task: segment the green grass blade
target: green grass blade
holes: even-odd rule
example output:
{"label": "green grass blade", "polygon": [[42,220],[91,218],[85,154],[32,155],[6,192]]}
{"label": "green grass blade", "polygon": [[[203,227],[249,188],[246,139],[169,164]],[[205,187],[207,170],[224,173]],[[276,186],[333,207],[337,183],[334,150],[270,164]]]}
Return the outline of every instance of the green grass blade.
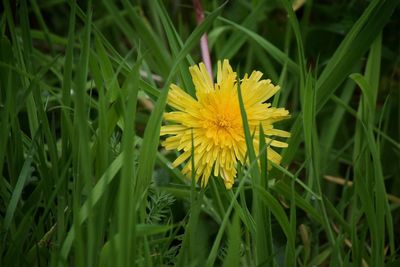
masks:
{"label": "green grass blade", "polygon": [[27,156],[21,170],[19,175],[10,200],[9,200],[3,223],[3,230],[7,232],[10,227],[18,204],[21,198],[21,194],[24,186],[27,180],[31,174],[31,167],[33,160],[33,156],[36,151],[35,143],[38,133],[37,133],[32,141],[32,143]]}
{"label": "green grass blade", "polygon": [[[245,184],[246,179],[250,173],[251,172],[247,172],[245,176],[241,179],[235,192],[232,198],[231,199],[228,207],[221,223],[219,227],[218,232],[216,236],[210,252],[205,265],[206,267],[210,267],[214,266],[218,251],[222,238],[223,235],[228,224],[230,215],[233,209],[239,195],[241,194]],[[253,163],[250,167],[250,169],[256,167],[257,162],[253,162]]]}
{"label": "green grass blade", "polygon": [[241,240],[240,221],[238,215],[234,215],[233,220],[233,222],[229,230],[229,234],[228,249],[227,254],[224,260],[223,267],[237,267],[241,266],[240,263],[240,254]]}
{"label": "green grass blade", "polygon": [[[273,266],[273,239],[271,227],[271,221],[270,210],[265,208],[257,191],[255,190],[253,193],[253,215],[255,222],[255,253],[256,261],[255,261],[258,266],[267,263],[266,266]],[[260,123],[259,142],[260,173],[260,178],[255,181],[257,185],[268,190],[268,186],[267,173],[268,172],[267,165],[268,158],[267,157],[267,145],[265,141],[266,136],[265,135],[261,124]]]}
{"label": "green grass blade", "polygon": [[236,29],[247,35],[251,38],[265,50],[273,58],[279,63],[283,66],[285,64],[289,65],[288,66],[288,70],[294,74],[298,74],[299,73],[299,69],[298,65],[283,52],[278,48],[268,41],[259,35],[248,29],[234,22],[224,18],[221,17],[218,19],[225,23],[232,26]]}
{"label": "green grass blade", "polygon": [[[169,46],[171,48],[173,56],[176,57],[181,49],[182,49],[183,43],[178,34],[170,18],[169,17],[164,5],[159,2],[161,1],[155,1],[155,8],[162,22],[162,24],[166,34]],[[194,65],[194,62],[189,53],[186,57],[189,64],[182,62],[179,67],[181,80],[182,80],[182,87],[193,96],[195,95],[190,75],[187,71],[189,65]]]}
{"label": "green grass blade", "polygon": [[131,204],[138,202],[139,198],[138,196],[142,192],[133,192],[135,182],[136,168],[134,160],[135,156],[134,142],[135,134],[134,124],[136,113],[136,109],[139,86],[139,71],[141,63],[140,58],[134,66],[130,75],[125,83],[124,89],[125,95],[120,98],[126,100],[126,105],[124,115],[125,119],[122,143],[122,150],[124,155],[120,181],[118,211],[118,224],[118,229],[120,234],[118,256],[117,264],[120,266],[127,266],[134,262],[136,249],[136,233],[131,225],[136,225],[136,206]]}
{"label": "green grass blade", "polygon": [[[105,190],[110,183],[112,182],[116,175],[120,170],[123,164],[123,154],[120,154],[111,164],[104,173],[99,179],[97,183],[93,188],[89,195],[90,202],[87,200],[82,206],[79,212],[79,224],[81,224],[87,220],[88,216],[89,210],[94,208],[99,201],[105,193]],[[70,252],[71,247],[73,242],[75,238],[75,229],[73,226],[68,233],[62,245],[60,252],[60,256],[62,261],[66,261]]]}
{"label": "green grass blade", "polygon": [[[233,33],[225,43],[220,53],[220,58],[223,59],[227,58],[228,59],[232,58],[238,51],[242,47],[246,40],[246,35],[243,35],[241,31],[234,31]],[[254,29],[257,24],[257,20],[261,18],[260,17],[265,11],[265,1],[258,1],[252,9],[248,16],[244,19],[240,26],[246,29],[250,29]]]}
{"label": "green grass blade", "polygon": [[324,105],[342,82],[350,73],[354,66],[368,49],[372,43],[379,34],[391,16],[399,2],[398,0],[390,0],[386,1],[372,1],[359,19],[344,39],[330,60],[328,64],[324,69],[317,81],[317,96],[316,100],[317,106],[317,112]]}
{"label": "green grass blade", "polygon": [[145,19],[139,16],[131,4],[129,0],[123,0],[122,2],[126,10],[128,10],[129,17],[139,36],[146,46],[147,49],[148,47],[153,55],[154,53],[154,61],[160,69],[163,76],[167,76],[171,65],[171,60],[170,56],[164,48],[162,40],[158,37],[151,27],[147,24]]}

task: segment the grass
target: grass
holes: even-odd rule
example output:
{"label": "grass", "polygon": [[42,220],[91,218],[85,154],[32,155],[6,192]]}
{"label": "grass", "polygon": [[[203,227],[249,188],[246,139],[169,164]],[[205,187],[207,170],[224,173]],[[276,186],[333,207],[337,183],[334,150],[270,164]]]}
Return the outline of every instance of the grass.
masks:
{"label": "grass", "polygon": [[[296,5],[286,0],[268,1],[202,1],[206,19],[198,26],[191,1],[74,1],[4,0],[0,23],[0,266],[394,266],[399,266],[400,148],[400,100],[399,87],[400,37],[398,33],[399,1],[297,1]],[[239,99],[248,149],[248,164],[238,167],[238,174],[233,190],[226,190],[221,179],[211,177],[209,185],[204,189],[180,173],[180,168],[170,168],[178,153],[165,151],[159,144],[159,133],[170,84],[175,82],[194,96],[194,89],[188,67],[201,61],[200,37],[207,32],[214,71],[218,59],[227,58],[245,74],[257,69],[283,89],[273,99],[273,106],[287,107],[292,117],[278,126],[291,132],[288,148],[282,150],[282,164],[267,171],[265,142],[253,147],[239,88]]]}

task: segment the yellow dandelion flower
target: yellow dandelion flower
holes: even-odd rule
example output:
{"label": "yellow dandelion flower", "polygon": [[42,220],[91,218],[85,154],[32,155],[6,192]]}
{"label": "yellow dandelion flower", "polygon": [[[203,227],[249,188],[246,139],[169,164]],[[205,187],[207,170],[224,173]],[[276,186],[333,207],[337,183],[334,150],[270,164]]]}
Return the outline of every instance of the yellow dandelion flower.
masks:
{"label": "yellow dandelion flower", "polygon": [[[232,187],[236,173],[237,162],[240,161],[243,165],[247,150],[238,97],[236,73],[232,69],[227,59],[218,63],[217,82],[214,84],[203,63],[189,68],[196,91],[196,99],[189,95],[175,84],[171,84],[167,102],[175,111],[164,114],[165,120],[172,123],[161,127],[161,135],[171,135],[161,144],[168,150],[176,150],[183,152],[172,164],[174,168],[185,162],[182,172],[190,177],[192,172],[191,156],[194,155],[195,176],[197,182],[200,178],[202,186],[207,185],[211,172],[216,177],[221,176],[227,189]],[[266,138],[268,160],[280,164],[281,156],[270,147],[287,147],[287,143],[271,139],[272,136],[289,137],[291,133],[273,128],[273,123],[288,118],[289,112],[283,108],[272,107],[266,101],[279,90],[279,86],[274,86],[271,81],[261,79],[262,73],[254,70],[250,76],[246,74],[240,83],[242,96],[250,130],[254,137],[253,142],[255,149],[259,144],[259,125],[262,125]]]}

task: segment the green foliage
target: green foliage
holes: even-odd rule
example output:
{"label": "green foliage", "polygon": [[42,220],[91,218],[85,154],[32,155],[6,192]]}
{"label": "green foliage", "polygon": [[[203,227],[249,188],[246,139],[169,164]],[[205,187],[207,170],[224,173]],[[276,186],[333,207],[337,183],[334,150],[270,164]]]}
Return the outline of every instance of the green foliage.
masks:
{"label": "green foliage", "polygon": [[[306,1],[293,11],[292,1],[202,1],[205,17],[202,24],[197,24],[193,1],[74,1],[4,0],[0,23],[0,266],[399,266],[400,181],[398,177],[400,157],[400,85],[399,81],[400,43],[398,32],[400,9],[398,0]],[[254,148],[239,88],[238,92],[248,149],[247,164],[238,166],[238,175],[232,190],[227,191],[220,177],[211,177],[207,187],[203,188],[181,174],[179,168],[170,168],[177,152],[167,152],[160,145],[159,132],[171,82],[178,84],[191,95],[195,94],[188,67],[202,60],[199,43],[203,33],[208,33],[212,62],[215,70],[217,60],[228,58],[233,66],[239,66],[240,76],[258,69],[282,88],[272,101],[274,106],[287,107],[292,117],[278,126],[291,132],[289,147],[280,151],[283,157],[281,165],[267,164],[267,143],[262,141]],[[266,135],[261,128],[260,140]]]}

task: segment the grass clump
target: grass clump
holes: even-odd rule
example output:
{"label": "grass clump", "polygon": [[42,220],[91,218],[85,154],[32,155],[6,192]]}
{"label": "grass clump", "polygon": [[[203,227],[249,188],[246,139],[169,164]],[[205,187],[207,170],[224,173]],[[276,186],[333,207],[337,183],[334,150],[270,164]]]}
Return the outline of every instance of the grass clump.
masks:
{"label": "grass clump", "polygon": [[[102,1],[10,1],[4,0],[0,23],[0,266],[332,266],[399,266],[399,226],[400,186],[398,177],[400,157],[399,90],[399,1],[262,1],[202,1],[204,13],[197,13],[200,1]],[[279,148],[280,162],[270,162],[268,131],[264,125],[248,125],[241,79],[236,87],[246,153],[235,167],[237,173],[228,190],[223,180],[211,174],[207,187],[196,184],[194,171],[182,175],[182,166],[171,167],[180,152],[165,150],[160,144],[160,130],[165,112],[172,112],[166,104],[171,83],[182,87],[189,96],[196,97],[196,89],[188,68],[202,61],[207,53],[211,56],[210,68],[217,70],[217,61],[228,58],[239,74],[260,70],[282,89],[270,100],[273,107],[286,107],[291,117],[273,126],[291,133],[287,147]],[[193,152],[187,164],[194,170],[197,154]],[[187,146],[194,149],[197,144],[194,138]],[[208,45],[204,46],[204,33],[208,35]]]}

